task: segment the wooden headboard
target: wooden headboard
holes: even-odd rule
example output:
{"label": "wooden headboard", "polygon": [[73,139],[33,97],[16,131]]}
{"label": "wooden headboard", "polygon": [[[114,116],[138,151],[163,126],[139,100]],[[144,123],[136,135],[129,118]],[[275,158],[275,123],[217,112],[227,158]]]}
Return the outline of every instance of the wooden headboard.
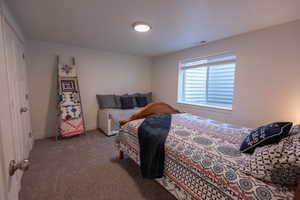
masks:
{"label": "wooden headboard", "polygon": [[181,112],[176,109],[175,109],[169,105],[163,102],[153,102],[144,107],[144,108],[137,113],[131,116],[129,119],[126,120],[122,120],[118,123],[120,123],[120,127],[127,123],[128,122],[138,119],[141,119],[146,117],[150,115],[157,114],[174,114],[179,113]]}

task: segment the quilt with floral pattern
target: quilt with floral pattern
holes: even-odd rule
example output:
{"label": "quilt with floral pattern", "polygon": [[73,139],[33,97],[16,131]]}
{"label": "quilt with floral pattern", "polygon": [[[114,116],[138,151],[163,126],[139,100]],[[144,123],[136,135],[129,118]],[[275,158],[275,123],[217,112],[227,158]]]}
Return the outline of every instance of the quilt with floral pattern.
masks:
{"label": "quilt with floral pattern", "polygon": [[[248,135],[251,129],[236,126],[211,120],[190,114],[172,114],[171,127],[165,145],[164,177],[156,180],[178,199],[183,200],[202,199],[200,200],[243,199],[249,200],[251,199],[266,200],[293,199],[295,191],[278,185],[266,183],[251,176],[245,174],[240,170],[244,165],[248,154],[240,153],[239,147],[244,138]],[[123,126],[120,132],[118,143],[119,150],[123,151],[132,159],[139,164],[139,145],[137,137],[139,127],[143,121],[143,119],[128,122]]]}

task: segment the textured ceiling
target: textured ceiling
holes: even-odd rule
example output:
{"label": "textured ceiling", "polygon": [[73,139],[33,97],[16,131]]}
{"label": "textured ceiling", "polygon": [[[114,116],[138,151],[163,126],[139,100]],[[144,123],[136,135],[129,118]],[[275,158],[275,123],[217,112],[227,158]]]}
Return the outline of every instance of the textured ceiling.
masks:
{"label": "textured ceiling", "polygon": [[[286,22],[295,20],[300,18],[300,0],[20,0],[7,0],[7,3],[23,29],[28,39],[57,42],[91,48],[122,52],[137,55],[154,56],[168,53],[198,45],[203,40],[212,41]],[[134,32],[131,26],[134,21],[144,21],[149,23],[153,28],[150,33],[143,34]]]}

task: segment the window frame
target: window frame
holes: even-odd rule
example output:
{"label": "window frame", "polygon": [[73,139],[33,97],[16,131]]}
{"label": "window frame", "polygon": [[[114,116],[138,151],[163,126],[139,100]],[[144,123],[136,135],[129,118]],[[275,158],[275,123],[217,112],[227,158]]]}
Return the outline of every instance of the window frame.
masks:
{"label": "window frame", "polygon": [[[231,51],[229,52],[225,52],[211,55],[207,56],[192,58],[188,59],[180,60],[178,64],[178,70],[177,99],[177,103],[179,104],[188,105],[206,108],[220,109],[223,110],[232,111],[234,106],[235,93],[236,85],[236,81],[237,61],[237,57],[235,53]],[[194,68],[204,66],[206,66],[211,67],[209,65],[213,66],[214,63],[231,63],[234,61],[235,65],[234,78],[234,81],[232,99],[232,103],[230,104],[212,103],[208,102],[202,103],[194,103],[190,102],[182,101],[182,97],[184,93],[184,80],[185,76],[184,75],[185,69]],[[234,57],[233,59],[205,64],[199,64],[193,65],[189,67],[188,66],[184,66],[184,64],[193,62],[191,61],[209,60],[227,57],[228,57],[230,56]],[[208,87],[208,84],[206,84],[206,87]],[[206,92],[208,92],[207,89]]]}

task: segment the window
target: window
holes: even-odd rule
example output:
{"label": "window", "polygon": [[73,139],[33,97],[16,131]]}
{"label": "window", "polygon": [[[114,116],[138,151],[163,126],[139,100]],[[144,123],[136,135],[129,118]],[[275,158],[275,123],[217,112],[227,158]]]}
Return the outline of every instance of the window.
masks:
{"label": "window", "polygon": [[231,110],[233,101],[235,76],[236,56],[232,54],[223,54],[221,55],[194,59],[182,61],[179,64],[178,101],[180,103],[184,103],[203,106],[212,107]]}

